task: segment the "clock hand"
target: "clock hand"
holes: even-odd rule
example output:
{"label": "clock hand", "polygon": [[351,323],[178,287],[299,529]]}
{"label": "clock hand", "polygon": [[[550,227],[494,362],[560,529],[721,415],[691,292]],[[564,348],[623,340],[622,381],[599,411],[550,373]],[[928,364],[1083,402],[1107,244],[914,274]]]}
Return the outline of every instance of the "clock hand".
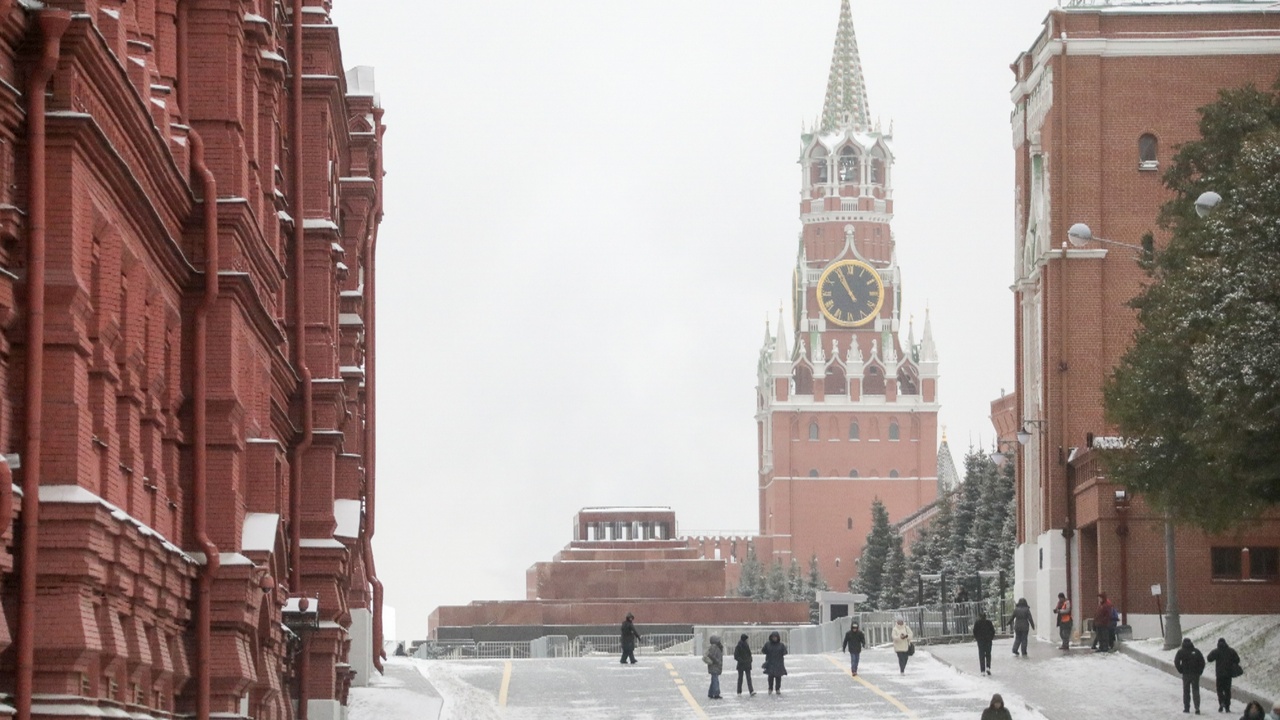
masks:
{"label": "clock hand", "polygon": [[837,272],[836,275],[842,285],[846,290],[851,300],[857,304],[858,300],[843,275]]}

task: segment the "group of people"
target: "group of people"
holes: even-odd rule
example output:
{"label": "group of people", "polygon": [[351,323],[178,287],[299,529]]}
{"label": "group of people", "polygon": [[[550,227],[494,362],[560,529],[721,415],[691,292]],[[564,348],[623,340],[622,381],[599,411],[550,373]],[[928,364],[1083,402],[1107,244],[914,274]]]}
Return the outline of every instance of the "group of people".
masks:
{"label": "group of people", "polygon": [[[760,651],[764,658],[761,668],[767,677],[769,695],[781,696],[782,691],[782,679],[787,673],[785,662],[788,647],[780,640],[780,633],[775,631],[770,634],[768,640],[762,647]],[[724,649],[720,636],[714,634],[710,636],[709,645],[702,658],[708,669],[710,680],[708,695],[710,699],[722,699],[719,680],[723,670]],[[748,635],[744,633],[735,647],[733,657],[736,663],[737,675],[737,694],[742,695],[744,679],[750,696],[756,695],[753,685],[751,671],[753,664],[753,654],[748,641]]]}
{"label": "group of people", "polygon": [[[890,638],[899,663],[900,673],[904,674],[910,656],[915,655],[914,634],[902,617],[897,617],[890,633]],[[851,624],[850,630],[846,632],[842,645],[842,652],[850,653],[851,675],[857,677],[861,651],[867,647],[866,635],[861,631],[859,623],[855,620]]]}
{"label": "group of people", "polygon": [[[1184,712],[1190,712],[1193,706],[1196,714],[1200,714],[1200,679],[1210,661],[1215,665],[1215,686],[1219,712],[1231,712],[1232,684],[1234,679],[1244,674],[1239,654],[1222,638],[1218,639],[1216,647],[1205,657],[1189,638],[1184,638],[1174,660],[1175,669],[1182,677]],[[1253,701],[1246,706],[1243,720],[1280,720],[1280,701],[1276,702],[1269,716],[1260,703]]]}

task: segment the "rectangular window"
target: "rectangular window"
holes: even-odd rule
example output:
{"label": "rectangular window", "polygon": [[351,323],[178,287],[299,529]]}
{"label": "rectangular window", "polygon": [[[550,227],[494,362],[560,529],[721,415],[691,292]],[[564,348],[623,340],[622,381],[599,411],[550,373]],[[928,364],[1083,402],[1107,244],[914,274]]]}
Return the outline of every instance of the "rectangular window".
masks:
{"label": "rectangular window", "polygon": [[1273,581],[1280,580],[1280,548],[1274,547],[1250,547],[1249,551],[1250,563],[1250,580],[1256,580]]}
{"label": "rectangular window", "polygon": [[1242,576],[1242,568],[1241,547],[1213,547],[1211,551],[1212,580],[1240,580]]}

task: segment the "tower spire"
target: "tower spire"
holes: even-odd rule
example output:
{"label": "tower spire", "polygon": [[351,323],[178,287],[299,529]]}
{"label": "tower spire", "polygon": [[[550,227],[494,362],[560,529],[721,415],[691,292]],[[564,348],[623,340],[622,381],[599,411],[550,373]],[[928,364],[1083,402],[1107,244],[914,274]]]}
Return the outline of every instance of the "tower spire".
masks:
{"label": "tower spire", "polygon": [[824,132],[840,129],[871,131],[868,101],[852,19],[849,0],[842,0],[839,23],[832,60],[827,91],[819,131]]}

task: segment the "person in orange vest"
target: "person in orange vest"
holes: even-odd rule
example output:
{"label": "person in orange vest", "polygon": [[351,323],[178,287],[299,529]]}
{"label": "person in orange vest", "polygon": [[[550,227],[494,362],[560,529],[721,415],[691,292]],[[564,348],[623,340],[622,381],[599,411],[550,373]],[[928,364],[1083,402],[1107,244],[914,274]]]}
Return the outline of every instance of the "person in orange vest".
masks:
{"label": "person in orange vest", "polygon": [[1073,621],[1071,610],[1071,603],[1064,593],[1058,593],[1058,603],[1054,610],[1057,620],[1057,624],[1062,643],[1059,649],[1068,650],[1071,636]]}

